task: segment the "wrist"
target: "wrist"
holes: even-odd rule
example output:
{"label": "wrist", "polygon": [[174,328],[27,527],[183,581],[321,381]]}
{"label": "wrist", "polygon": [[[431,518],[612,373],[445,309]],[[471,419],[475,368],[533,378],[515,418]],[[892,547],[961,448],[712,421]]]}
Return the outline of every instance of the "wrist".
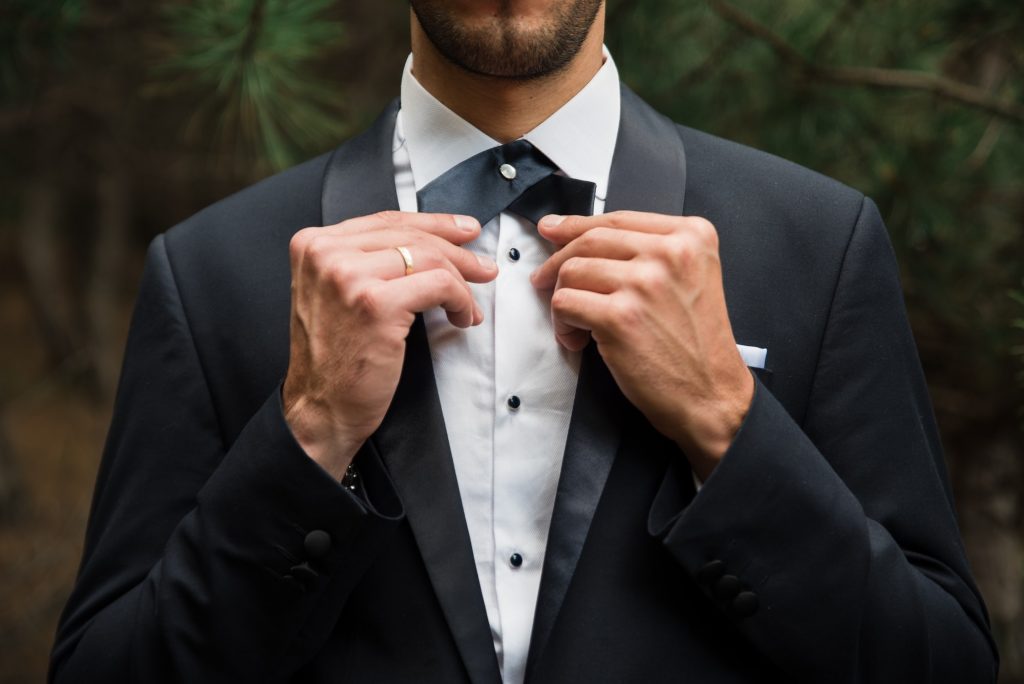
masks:
{"label": "wrist", "polygon": [[706,403],[689,422],[689,429],[686,434],[677,436],[674,440],[686,454],[694,472],[702,481],[706,481],[729,448],[748,414],[753,398],[755,386],[753,376],[744,368],[744,378],[734,390],[718,399]]}
{"label": "wrist", "polygon": [[336,480],[342,481],[348,468],[365,439],[353,437],[337,429],[326,410],[304,397],[289,398],[287,394],[283,392],[282,401],[285,421],[297,443],[308,456]]}

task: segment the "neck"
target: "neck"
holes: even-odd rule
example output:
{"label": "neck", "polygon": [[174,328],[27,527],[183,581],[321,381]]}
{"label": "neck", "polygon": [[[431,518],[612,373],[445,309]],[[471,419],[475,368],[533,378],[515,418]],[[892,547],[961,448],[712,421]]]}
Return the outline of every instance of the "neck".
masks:
{"label": "neck", "polygon": [[444,105],[493,139],[503,143],[518,139],[547,119],[587,85],[603,64],[602,39],[604,32],[604,11],[602,7],[584,44],[570,63],[556,73],[535,79],[525,80],[485,76],[468,71],[445,58],[425,35],[413,12],[411,26],[411,41],[413,56],[413,73],[420,84]]}

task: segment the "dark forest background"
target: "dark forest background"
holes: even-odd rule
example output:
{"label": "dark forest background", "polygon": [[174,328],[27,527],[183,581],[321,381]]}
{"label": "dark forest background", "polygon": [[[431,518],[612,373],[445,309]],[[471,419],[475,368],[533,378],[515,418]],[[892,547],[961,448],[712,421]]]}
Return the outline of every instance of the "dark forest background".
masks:
{"label": "dark forest background", "polygon": [[[277,170],[331,148],[368,122],[397,93],[401,67],[408,49],[407,4],[396,0],[158,0],[132,3],[113,0],[0,0],[0,683],[41,681],[56,619],[73,580],[144,248],[153,237],[207,204]],[[1024,682],[1024,507],[1024,4],[1018,0],[623,0],[609,0],[608,43],[625,81],[665,113],[682,122],[784,156],[842,180],[874,197],[885,216],[902,267],[906,299],[942,430],[965,541],[1003,651],[1003,682]]]}

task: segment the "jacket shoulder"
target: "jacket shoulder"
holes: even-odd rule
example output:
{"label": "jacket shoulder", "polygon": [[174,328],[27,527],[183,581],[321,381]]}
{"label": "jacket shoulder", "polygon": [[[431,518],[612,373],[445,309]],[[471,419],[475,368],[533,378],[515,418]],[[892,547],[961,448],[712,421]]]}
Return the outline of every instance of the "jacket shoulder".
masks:
{"label": "jacket shoulder", "polygon": [[770,211],[774,215],[788,217],[797,223],[809,215],[854,218],[860,209],[865,197],[861,192],[825,175],[773,154],[682,125],[677,125],[686,153],[688,171],[687,190],[704,199],[731,195],[758,210]]}
{"label": "jacket shoulder", "polygon": [[266,252],[268,247],[286,246],[294,233],[303,228],[320,224],[322,180],[332,153],[327,153],[269,177],[207,207],[167,231],[166,244],[173,263],[175,256],[186,256],[190,259],[230,258],[234,262]]}

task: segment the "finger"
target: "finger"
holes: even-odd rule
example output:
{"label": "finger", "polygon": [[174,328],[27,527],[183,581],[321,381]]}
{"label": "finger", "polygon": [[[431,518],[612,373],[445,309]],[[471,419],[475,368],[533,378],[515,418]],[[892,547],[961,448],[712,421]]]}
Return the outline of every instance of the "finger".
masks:
{"label": "finger", "polygon": [[589,291],[601,294],[609,294],[623,288],[629,282],[630,262],[620,260],[577,256],[570,258],[563,263],[557,274],[556,290],[562,288],[569,288]]}
{"label": "finger", "polygon": [[[380,251],[389,252],[393,259],[388,259],[386,269],[391,275],[378,276],[387,279],[405,275],[405,263],[396,247],[403,246],[408,249],[413,261],[413,270],[427,270],[438,266],[442,260],[446,260],[469,282],[489,282],[497,276],[498,269],[493,259],[483,255],[477,255],[467,249],[455,245],[442,238],[417,230],[379,230],[347,235],[330,234],[318,235],[307,243],[306,252],[312,255],[311,266],[322,267],[339,258],[352,259],[352,253],[360,251],[367,253]],[[359,268],[359,263],[352,263],[352,268]],[[386,262],[382,260],[375,263],[382,266]],[[344,252],[344,256],[336,255]]]}
{"label": "finger", "polygon": [[439,306],[447,312],[450,322],[459,327],[467,327],[479,323],[483,318],[470,293],[452,273],[443,269],[433,269],[382,282],[374,288],[375,295],[388,304],[410,313],[419,313]]}
{"label": "finger", "polygon": [[585,346],[593,330],[602,326],[609,299],[608,295],[570,288],[560,288],[552,295],[551,308],[556,340],[570,351],[578,351]]}
{"label": "finger", "polygon": [[[392,248],[368,252],[352,249],[337,253],[335,265],[331,270],[342,273],[340,281],[354,284],[366,279],[385,280],[393,280],[437,269],[448,271],[472,298],[472,292],[469,285],[462,275],[440,250],[420,247],[407,247],[414,269],[407,274],[405,258],[398,249]],[[483,321],[482,310],[474,304],[472,324],[477,324]],[[416,257],[412,254],[416,249]]]}
{"label": "finger", "polygon": [[[390,280],[407,277],[417,273],[437,269],[447,270],[466,290],[472,299],[472,290],[463,275],[441,251],[434,249],[410,246],[406,249],[412,263],[412,270],[407,270],[407,265],[405,257],[398,249],[380,250],[376,252],[364,253],[365,258],[379,260],[383,264],[376,272],[376,277]],[[483,321],[483,311],[473,300],[473,307],[471,325],[477,325]],[[448,311],[448,318],[454,324],[458,325],[459,312]],[[394,269],[396,255],[400,265]]]}
{"label": "finger", "polygon": [[551,215],[543,217],[538,224],[539,234],[558,245],[567,244],[594,228],[602,227],[658,234],[667,234],[677,229],[683,217],[644,212],[628,211],[619,211],[591,216],[572,215],[568,216]]}
{"label": "finger", "polygon": [[[447,271],[465,288],[468,294],[472,297],[470,286],[453,264],[438,251],[421,249],[413,259],[414,270],[407,274],[405,260],[397,249],[387,249],[366,253],[360,251],[350,252],[355,256],[351,260],[360,264],[347,275],[351,278],[371,278],[381,280],[392,280],[421,272],[439,269]],[[474,303],[473,325],[483,321],[482,311]],[[410,257],[413,248],[409,247]]]}
{"label": "finger", "polygon": [[537,289],[548,289],[553,287],[557,281],[558,272],[564,262],[574,257],[591,257],[608,259],[627,260],[655,248],[658,240],[656,236],[604,227],[596,227],[556,252],[550,257],[531,275],[531,282]]}
{"label": "finger", "polygon": [[[489,282],[497,276],[498,268],[494,260],[485,255],[479,255],[465,248],[457,246],[437,236],[420,231],[412,230],[393,231],[389,230],[381,230],[358,235],[352,237],[352,245],[367,251],[394,248],[402,245],[408,249],[413,258],[415,271],[417,256],[431,255],[438,253],[448,260],[462,275],[469,282]],[[402,273],[404,274],[404,261]]]}
{"label": "finger", "polygon": [[320,229],[330,234],[347,235],[390,229],[412,229],[435,235],[455,244],[463,244],[474,239],[480,234],[480,223],[470,216],[451,214],[390,211],[384,211],[371,215],[354,218]]}
{"label": "finger", "polygon": [[441,250],[427,246],[410,245],[406,248],[412,265],[409,274],[407,271],[405,258],[397,248],[388,248],[367,252],[356,250],[346,253],[349,262],[354,262],[352,266],[354,272],[362,276],[385,280],[391,280],[413,274],[438,268],[448,270],[468,288],[468,283],[462,274]]}

